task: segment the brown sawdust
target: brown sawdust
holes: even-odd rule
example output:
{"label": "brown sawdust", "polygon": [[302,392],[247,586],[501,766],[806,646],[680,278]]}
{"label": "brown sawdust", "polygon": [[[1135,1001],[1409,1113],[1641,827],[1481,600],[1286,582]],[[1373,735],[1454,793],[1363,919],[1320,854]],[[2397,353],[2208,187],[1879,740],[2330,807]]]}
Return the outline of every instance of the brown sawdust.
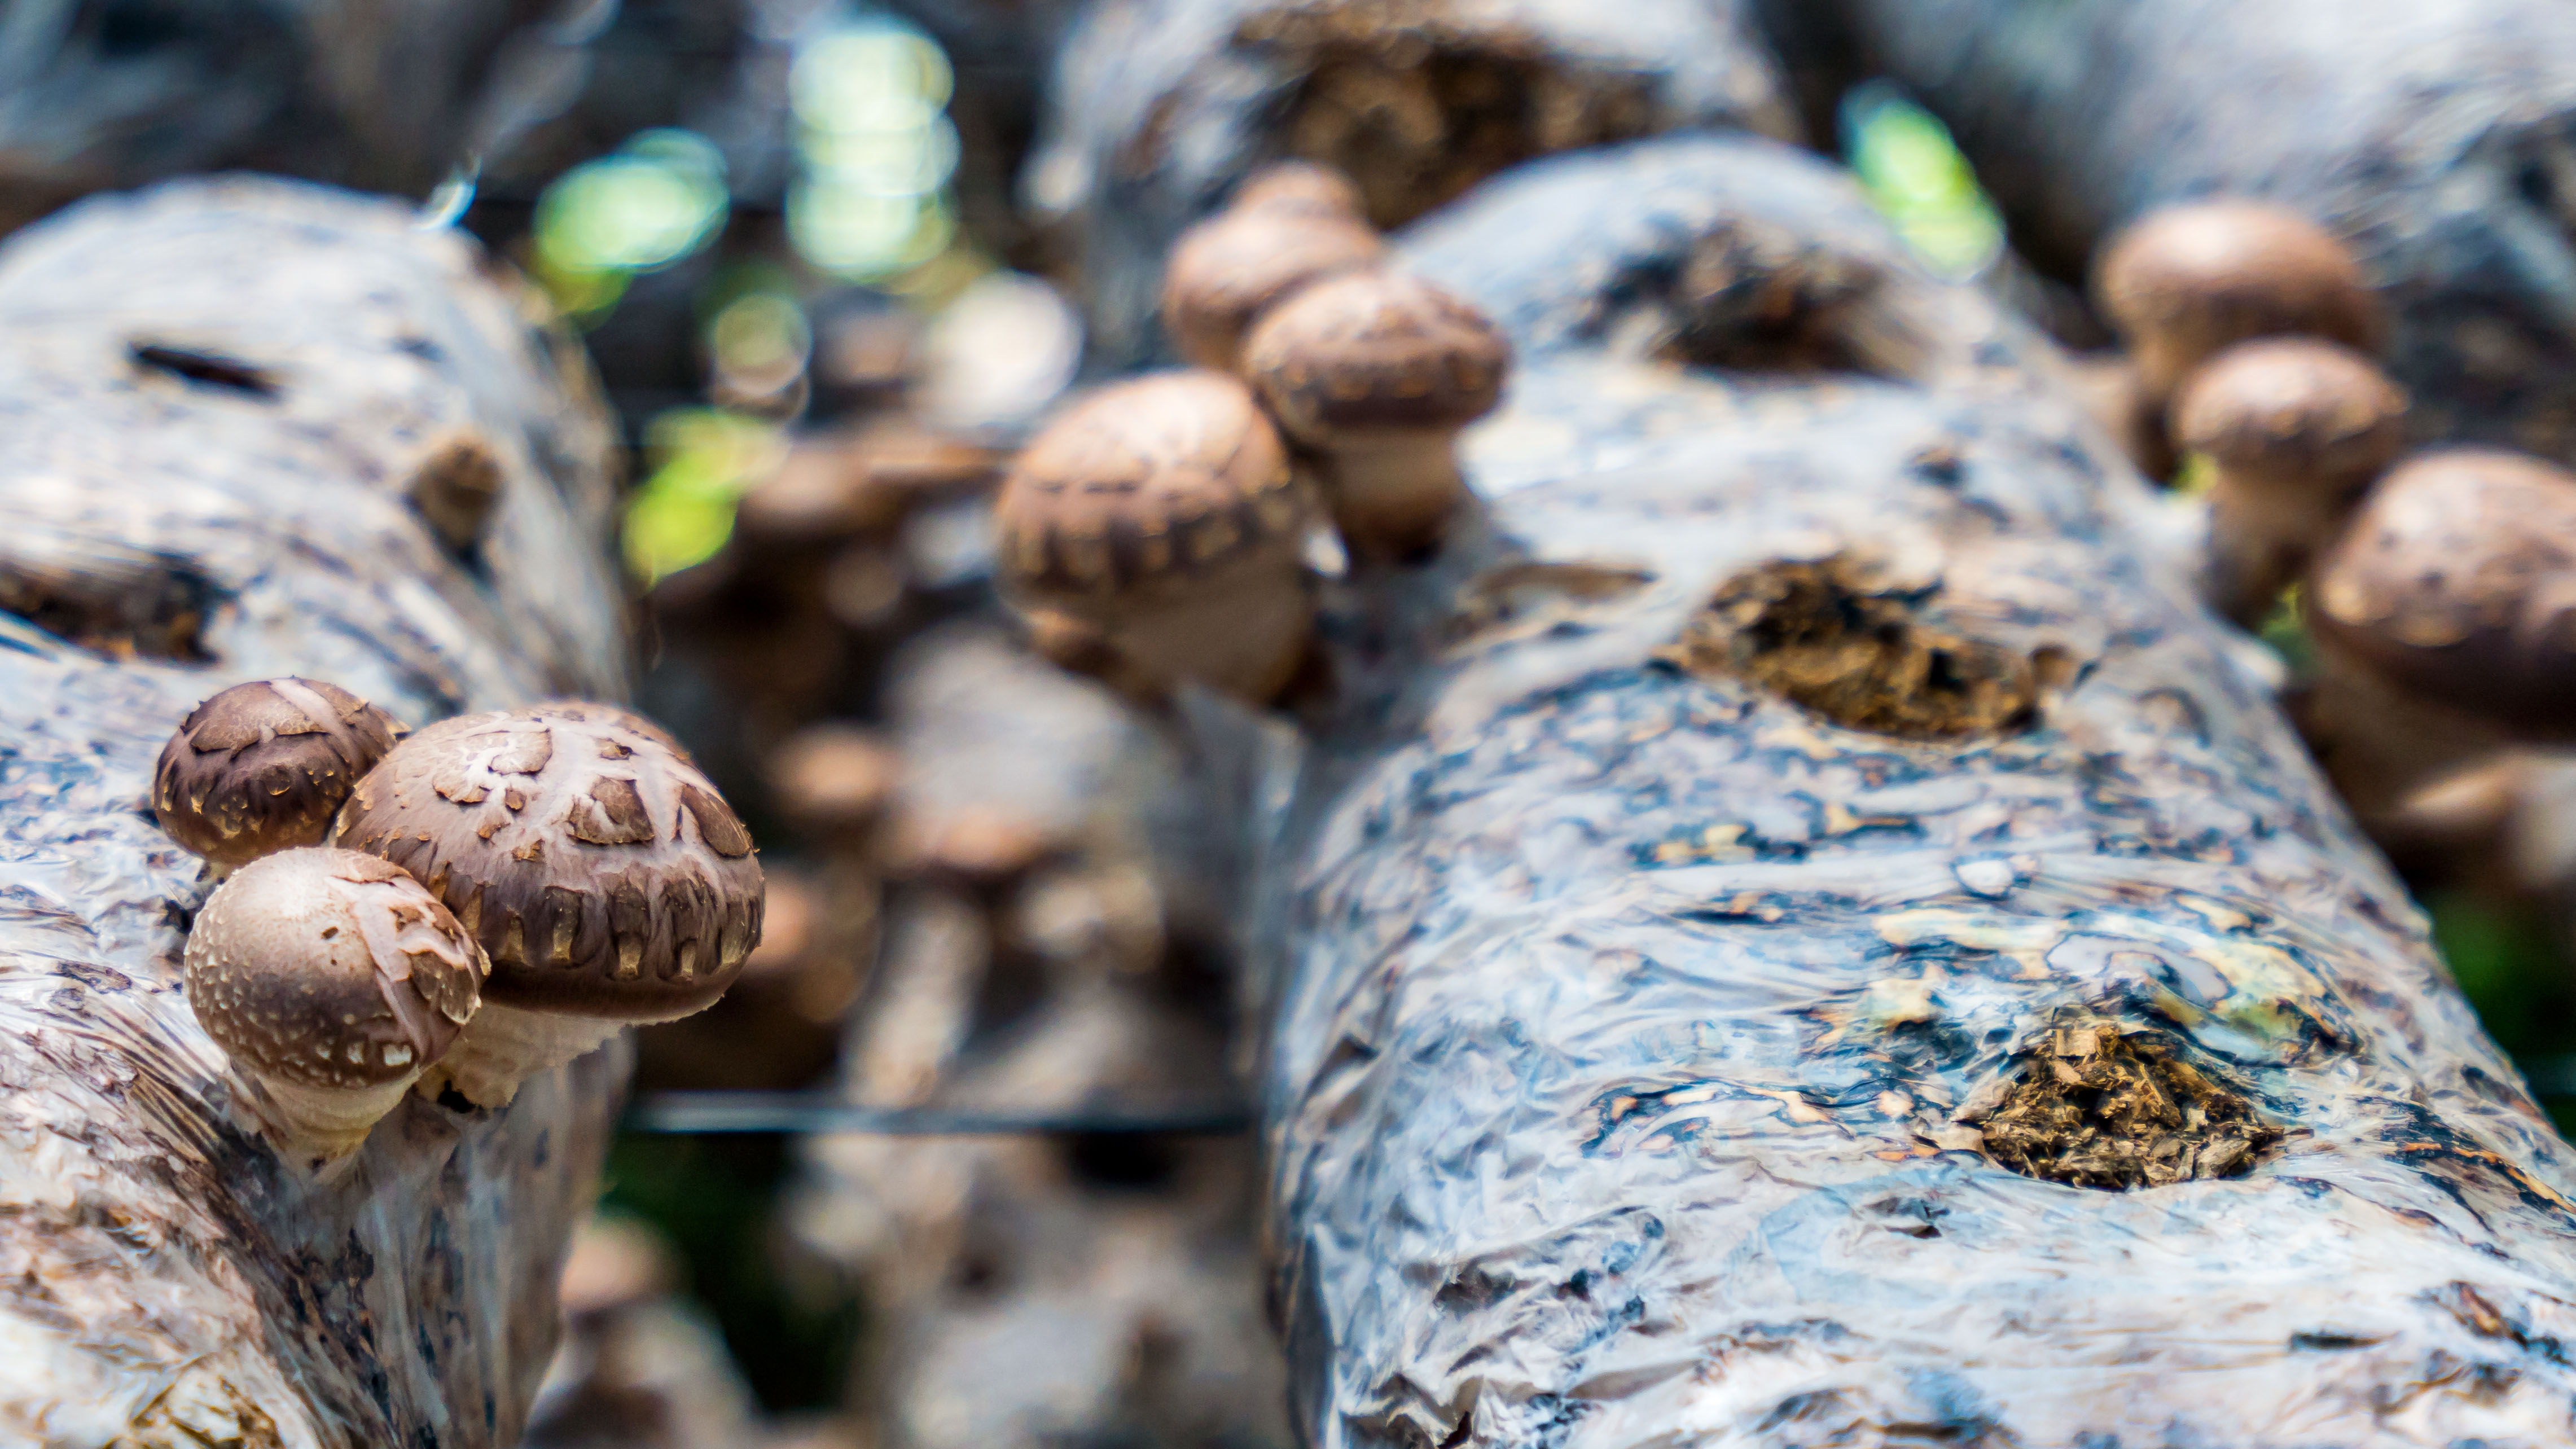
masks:
{"label": "brown sawdust", "polygon": [[1985,1152],[2002,1166],[2025,1175],[2079,1187],[2127,1189],[2241,1175],[2285,1133],[2258,1118],[2242,1095],[2179,1058],[2170,1043],[2153,1033],[2125,1030],[2117,1022],[2096,1018],[2057,1025],[2023,1057],[2024,1075],[1992,1110],[1968,1121],[1983,1131]]}
{"label": "brown sawdust", "polygon": [[1920,617],[1931,590],[1898,591],[1869,585],[1863,567],[1839,556],[1819,561],[1774,561],[1728,582],[1659,656],[1695,674],[1730,676],[1772,691],[1847,727],[1911,739],[1951,740],[2016,732],[2037,724],[2042,686],[2060,659],[2048,648],[2027,655],[1936,626]]}

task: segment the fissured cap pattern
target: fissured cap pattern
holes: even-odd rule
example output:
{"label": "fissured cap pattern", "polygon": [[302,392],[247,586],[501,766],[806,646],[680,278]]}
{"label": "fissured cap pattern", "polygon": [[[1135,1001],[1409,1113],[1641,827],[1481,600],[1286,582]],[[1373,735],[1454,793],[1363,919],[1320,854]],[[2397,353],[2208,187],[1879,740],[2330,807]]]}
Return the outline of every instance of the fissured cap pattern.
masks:
{"label": "fissured cap pattern", "polygon": [[268,855],[237,870],[209,898],[194,921],[184,952],[190,1004],[209,1035],[251,1073],[321,1088],[366,1088],[401,1081],[445,1054],[476,1009],[486,966],[484,953],[453,915],[418,882],[386,860],[347,850],[301,847]]}
{"label": "fissured cap pattern", "polygon": [[152,794],[153,812],[165,832],[186,849],[221,866],[237,866],[279,850],[321,844],[354,785],[404,734],[403,725],[334,684],[292,677],[234,685],[202,702],[187,716],[157,759]]}
{"label": "fissured cap pattern", "polygon": [[418,731],[361,782],[337,824],[335,843],[388,858],[425,883],[480,941],[491,960],[490,999],[521,1009],[631,1021],[663,1020],[703,1008],[723,993],[760,937],[763,882],[750,835],[719,793],[666,733],[626,711],[598,704],[557,703],[449,719]]}
{"label": "fissured cap pattern", "polygon": [[1104,602],[1203,576],[1256,553],[1270,552],[1293,562],[1314,516],[1313,504],[1293,478],[1284,444],[1243,382],[1209,370],[1184,370],[1149,375],[1104,388],[1048,425],[1023,451],[998,494],[995,514],[1005,583],[1015,592],[1040,602]]}
{"label": "fissured cap pattern", "polygon": [[2337,544],[2318,562],[2310,588],[2309,625],[2324,647],[2349,655],[2405,691],[2494,721],[2539,740],[2576,735],[2576,475],[2524,455],[2486,449],[2455,449],[2411,460],[2379,480]]}
{"label": "fissured cap pattern", "polygon": [[1491,411],[1499,399],[1512,357],[1508,340],[1475,305],[1409,273],[1381,271],[1329,279],[1304,290],[1258,322],[1246,343],[1243,366],[1286,431],[1306,442],[1326,447],[1340,433],[1403,430],[1455,430]]}

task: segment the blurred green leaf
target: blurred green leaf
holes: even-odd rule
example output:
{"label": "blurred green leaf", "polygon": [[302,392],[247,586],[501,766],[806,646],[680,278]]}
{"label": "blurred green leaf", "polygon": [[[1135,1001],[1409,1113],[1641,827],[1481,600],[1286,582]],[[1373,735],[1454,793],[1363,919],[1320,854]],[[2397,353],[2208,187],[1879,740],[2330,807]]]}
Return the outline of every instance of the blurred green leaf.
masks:
{"label": "blurred green leaf", "polygon": [[718,409],[692,408],[664,412],[647,427],[647,452],[656,465],[629,501],[624,522],[624,552],[630,570],[648,586],[668,574],[712,557],[729,538],[739,497],[753,483],[775,468],[784,448],[783,435],[775,424]]}
{"label": "blurred green leaf", "polygon": [[1945,275],[1965,278],[1989,267],[2004,246],[2002,221],[1945,127],[1936,117],[1882,83],[1858,87],[1845,98],[1842,119],[1847,160],[1871,199],[1930,268]]}

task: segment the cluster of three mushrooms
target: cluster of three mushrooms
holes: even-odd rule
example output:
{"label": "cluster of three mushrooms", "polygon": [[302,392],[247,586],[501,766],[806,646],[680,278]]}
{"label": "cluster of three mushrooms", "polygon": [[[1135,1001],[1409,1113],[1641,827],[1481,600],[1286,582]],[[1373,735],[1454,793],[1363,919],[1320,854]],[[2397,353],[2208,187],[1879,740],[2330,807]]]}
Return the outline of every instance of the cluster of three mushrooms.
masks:
{"label": "cluster of three mushrooms", "polygon": [[1167,264],[1164,321],[1190,367],[1110,386],[1059,418],[1024,450],[996,503],[1003,583],[1049,656],[1148,695],[1186,679],[1262,704],[1277,698],[1304,660],[1316,608],[1303,560],[1319,490],[1352,553],[1366,559],[1412,557],[1437,542],[1465,493],[1452,452],[1457,432],[1495,406],[1509,362],[1509,343],[1472,305],[1388,265],[1384,243],[1362,218],[1349,183],[1321,168],[1291,163],[1251,177],[1229,209],[1183,234]]}
{"label": "cluster of three mushrooms", "polygon": [[2171,207],[2151,214],[2117,238],[2104,254],[2096,285],[2104,309],[2127,345],[2132,387],[2115,422],[2133,433],[2132,451],[2155,472],[2171,445],[2206,459],[2210,468],[2203,587],[2213,608],[2241,624],[2260,620],[2335,534],[2362,494],[2404,446],[2405,396],[2372,360],[2385,326],[2380,308],[2354,256],[2329,233],[2295,212],[2256,201],[2222,200]]}
{"label": "cluster of three mushrooms", "polygon": [[153,804],[166,829],[224,877],[193,922],[185,953],[191,1002],[210,1035],[259,1087],[280,1145],[322,1161],[350,1153],[406,1090],[454,1088],[478,1106],[505,1105],[523,1079],[593,1049],[623,1026],[690,1015],[719,997],[759,937],[762,883],[748,832],[677,745],[652,725],[610,706],[559,704],[454,718],[408,736],[381,712],[328,683],[288,678],[237,686],[203,703],[180,727],[156,768]]}

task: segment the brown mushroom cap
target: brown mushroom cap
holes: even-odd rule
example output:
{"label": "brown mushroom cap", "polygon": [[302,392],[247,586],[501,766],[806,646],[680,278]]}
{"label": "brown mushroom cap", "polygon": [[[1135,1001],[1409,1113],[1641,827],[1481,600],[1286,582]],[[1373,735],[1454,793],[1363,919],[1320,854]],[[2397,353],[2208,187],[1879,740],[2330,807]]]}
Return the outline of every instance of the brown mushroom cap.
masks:
{"label": "brown mushroom cap", "polygon": [[897,853],[905,872],[919,878],[941,881],[973,891],[998,892],[1017,884],[1041,866],[1071,854],[1079,848],[1078,834],[1066,823],[988,803],[973,803],[946,811],[908,815],[902,823]]}
{"label": "brown mushroom cap", "polygon": [[901,776],[901,754],[876,732],[844,724],[818,724],[801,729],[778,746],[769,762],[768,779],[779,809],[798,830],[825,842],[849,843],[864,839],[883,819]]}
{"label": "brown mushroom cap", "polygon": [[737,502],[735,533],[745,546],[761,551],[826,549],[856,538],[889,534],[901,523],[912,501],[907,490],[882,484],[873,477],[864,454],[847,439],[807,439],[790,446],[775,472],[751,485]]}
{"label": "brown mushroom cap", "polygon": [[1284,429],[1304,442],[1328,447],[1337,434],[1455,430],[1491,411],[1499,399],[1512,356],[1509,342],[1478,307],[1432,284],[1402,272],[1378,271],[1319,281],[1261,319],[1245,343],[1244,367]]}
{"label": "brown mushroom cap", "polygon": [[1182,358],[1197,366],[1229,370],[1235,363],[1247,332],[1265,311],[1319,279],[1377,265],[1386,256],[1383,240],[1363,222],[1342,214],[1268,206],[1254,209],[1234,208],[1198,223],[1180,235],[1167,259],[1161,302],[1164,324]]}
{"label": "brown mushroom cap", "polygon": [[278,852],[244,865],[210,896],[193,923],[184,951],[190,1004],[209,1035],[252,1074],[323,1088],[367,1088],[400,1082],[445,1054],[476,1009],[486,964],[484,953],[449,910],[416,881],[386,860],[348,850],[312,848]]}
{"label": "brown mushroom cap", "polygon": [[197,705],[165,746],[156,765],[152,800],[160,826],[180,845],[222,867],[238,866],[278,850],[321,844],[348,793],[405,732],[403,725],[334,684],[292,677],[234,685]]}
{"label": "brown mushroom cap", "polygon": [[2172,421],[2178,444],[2204,454],[2232,475],[2334,489],[2365,482],[2392,462],[2404,442],[2405,395],[2371,359],[2342,346],[2310,337],[2262,339],[2237,345],[2218,355],[2191,377],[2176,400]]}
{"label": "brown mushroom cap", "polygon": [[998,555],[1005,587],[1025,600],[1093,613],[1114,612],[1119,600],[1156,596],[1255,556],[1274,555],[1292,573],[1314,508],[1292,475],[1284,445],[1244,384],[1219,372],[1188,370],[1154,374],[1107,387],[1058,418],[1024,449],[996,500]]}
{"label": "brown mushroom cap", "polygon": [[658,1021],[700,1009],[721,995],[760,936],[763,886],[752,840],[727,803],[665,732],[626,711],[597,704],[556,703],[444,720],[411,736],[362,781],[339,819],[334,843],[385,856],[425,883],[479,939],[491,960],[490,999],[514,1008],[615,1020]]}
{"label": "brown mushroom cap", "polygon": [[2166,397],[2199,363],[2231,344],[2259,336],[2297,334],[2317,335],[2365,351],[2377,351],[2383,332],[2383,316],[2357,261],[2339,241],[2305,216],[2267,202],[2230,199],[2173,206],[2149,214],[2115,238],[2103,254],[2096,276],[2097,300],[2136,354],[2152,395]]}
{"label": "brown mushroom cap", "polygon": [[2576,475],[2526,456],[2495,450],[2457,448],[2412,459],[2378,482],[2339,541],[2317,562],[2310,589],[2309,628],[2329,654],[2348,656],[2404,692],[2483,717],[2533,739],[2559,739],[2576,732]]}
{"label": "brown mushroom cap", "polygon": [[1275,211],[1326,214],[1361,220],[1366,216],[1365,200],[1357,187],[1341,170],[1308,161],[1288,161],[1271,164],[1249,174],[1236,190],[1230,205],[1236,211]]}

